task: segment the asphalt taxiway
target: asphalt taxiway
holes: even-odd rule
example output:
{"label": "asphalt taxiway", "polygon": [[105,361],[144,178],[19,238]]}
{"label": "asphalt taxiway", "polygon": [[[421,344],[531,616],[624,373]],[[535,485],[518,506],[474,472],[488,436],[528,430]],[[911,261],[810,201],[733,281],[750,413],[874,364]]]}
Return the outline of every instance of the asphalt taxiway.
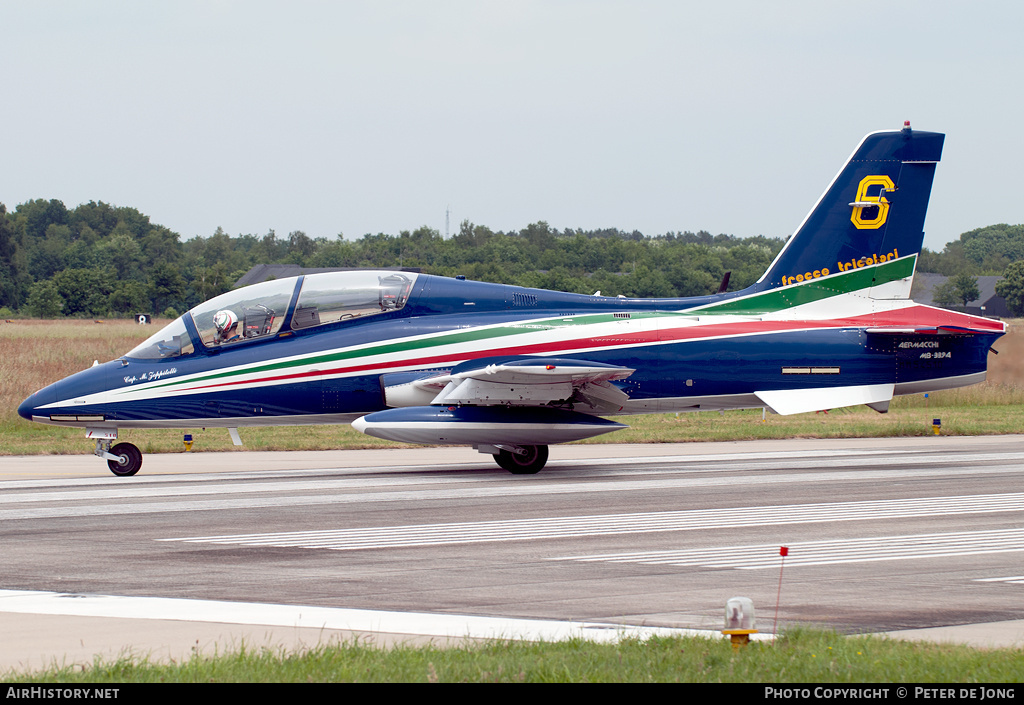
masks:
{"label": "asphalt taxiway", "polygon": [[903,439],[796,440],[738,443],[552,446],[550,464],[537,476],[512,476],[469,448],[268,453],[250,452],[147,455],[139,476],[117,479],[93,456],[0,457],[0,523],[6,557],[0,587],[0,668],[29,668],[131,654],[171,660],[245,645],[301,649],[327,640],[356,638],[381,644],[483,638],[616,638],[623,634],[718,633],[726,599],[743,594],[753,599],[762,633],[798,623],[986,646],[1024,646],[1024,436],[938,437]]}

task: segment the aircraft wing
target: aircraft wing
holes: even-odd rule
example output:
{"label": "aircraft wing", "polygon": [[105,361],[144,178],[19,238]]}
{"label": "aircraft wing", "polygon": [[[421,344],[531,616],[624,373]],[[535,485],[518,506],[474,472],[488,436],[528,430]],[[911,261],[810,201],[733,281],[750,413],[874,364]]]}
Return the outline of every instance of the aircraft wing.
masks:
{"label": "aircraft wing", "polygon": [[610,382],[628,378],[635,370],[630,368],[587,361],[559,358],[518,357],[514,358],[488,358],[462,363],[448,372],[416,379],[394,387],[386,386],[385,393],[389,405],[404,406],[405,398],[415,398],[421,403],[434,405],[517,406],[542,406],[560,402],[572,405],[582,411],[601,414],[618,412],[629,397]]}

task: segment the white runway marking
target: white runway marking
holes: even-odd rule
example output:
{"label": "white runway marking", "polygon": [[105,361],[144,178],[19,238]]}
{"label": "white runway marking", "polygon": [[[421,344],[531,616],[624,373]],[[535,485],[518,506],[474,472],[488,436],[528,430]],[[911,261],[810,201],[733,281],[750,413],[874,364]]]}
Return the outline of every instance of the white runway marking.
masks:
{"label": "white runway marking", "polygon": [[522,619],[449,614],[394,612],[312,606],[215,601],[169,598],[93,595],[11,590],[0,590],[0,612],[95,617],[167,620],[341,630],[363,633],[382,633],[438,637],[559,641],[578,637],[593,641],[610,642],[623,638],[646,639],[655,636],[720,636],[717,632],[624,625],[607,623]]}
{"label": "white runway marking", "polygon": [[[785,562],[786,567],[814,566],[910,559],[963,556],[1024,551],[1024,529],[889,536],[794,543],[789,545],[789,553]],[[693,550],[677,550],[556,557],[549,560],[657,565],[669,565],[681,567],[730,568],[750,570],[780,568],[779,544],[768,544],[702,548]],[[1004,578],[999,580],[1014,582],[1018,579]]]}
{"label": "white runway marking", "polygon": [[974,580],[977,582],[1007,583],[1015,584],[1020,584],[1024,585],[1024,576],[1011,576],[1009,577],[987,578]]}
{"label": "white runway marking", "polygon": [[588,536],[695,530],[749,526],[778,525],[934,516],[979,513],[1024,511],[1024,493],[1003,494],[754,507],[588,516],[573,516],[517,520],[470,522],[348,529],[169,538],[161,541],[261,547],[284,547],[341,550],[396,548],[487,542],[569,538]]}

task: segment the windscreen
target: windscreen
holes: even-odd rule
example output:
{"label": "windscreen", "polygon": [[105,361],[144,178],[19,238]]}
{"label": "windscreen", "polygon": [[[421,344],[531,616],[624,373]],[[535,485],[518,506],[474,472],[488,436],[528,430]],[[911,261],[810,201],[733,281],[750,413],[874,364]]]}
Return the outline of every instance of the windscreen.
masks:
{"label": "windscreen", "polygon": [[183,317],[179,317],[127,353],[124,357],[140,359],[155,359],[179,357],[194,352],[194,348],[183,321]]}

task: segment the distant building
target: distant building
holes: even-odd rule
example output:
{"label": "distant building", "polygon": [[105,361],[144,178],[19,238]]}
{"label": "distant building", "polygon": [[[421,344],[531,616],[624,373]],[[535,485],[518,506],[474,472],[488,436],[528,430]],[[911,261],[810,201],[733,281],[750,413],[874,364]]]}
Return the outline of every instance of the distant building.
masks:
{"label": "distant building", "polygon": [[[978,299],[969,302],[965,310],[963,306],[945,307],[952,310],[963,311],[970,314],[1001,318],[1013,317],[1004,298],[995,293],[995,285],[1004,278],[1000,276],[978,276],[977,285],[980,292]],[[920,273],[915,274],[914,284],[911,293],[911,298],[918,303],[939,306],[934,301],[935,291],[950,278],[942,274]]]}
{"label": "distant building", "polygon": [[275,279],[280,279],[308,274],[345,271],[360,271],[368,269],[388,271],[401,271],[419,273],[422,269],[417,267],[399,268],[390,267],[368,268],[304,268],[294,264],[262,264],[253,267],[234,284],[236,288]]}

